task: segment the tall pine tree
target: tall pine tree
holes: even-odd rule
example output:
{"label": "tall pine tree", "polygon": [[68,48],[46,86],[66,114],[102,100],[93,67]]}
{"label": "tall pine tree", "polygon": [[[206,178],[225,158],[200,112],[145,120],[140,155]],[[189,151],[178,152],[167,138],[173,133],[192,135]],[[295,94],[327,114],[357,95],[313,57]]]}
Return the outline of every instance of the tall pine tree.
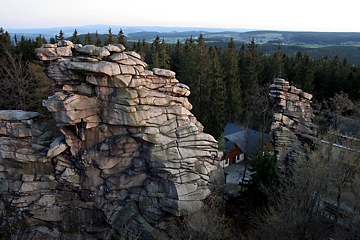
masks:
{"label": "tall pine tree", "polygon": [[117,43],[122,44],[128,52],[131,48],[131,47],[126,40],[126,38],[124,34],[122,29],[120,29],[118,35],[117,39]]}
{"label": "tall pine tree", "polygon": [[155,67],[158,68],[159,66],[159,57],[160,43],[160,39],[158,35],[157,35],[155,39],[153,41],[150,47],[150,55],[148,57],[148,61],[150,69],[155,68]]}
{"label": "tall pine tree", "polygon": [[116,42],[113,35],[111,28],[109,28],[108,31],[108,36],[104,43],[104,45],[115,44]]}
{"label": "tall pine tree", "polygon": [[300,82],[302,90],[309,93],[313,93],[314,89],[314,76],[315,72],[314,67],[314,62],[309,56],[306,52],[301,60],[300,67],[299,65],[296,73],[295,80],[298,82]]}
{"label": "tall pine tree", "polygon": [[[197,107],[194,107],[193,112],[195,116],[200,122],[204,122],[207,117],[208,111],[208,107],[210,107],[210,86],[208,77],[210,66],[210,61],[209,50],[204,38],[202,34],[200,34],[197,40],[197,44],[194,47],[194,53],[193,60],[195,60],[195,64],[192,66],[193,72],[193,78],[191,81],[190,88],[192,92],[192,103]],[[206,129],[203,131],[207,131]]]}
{"label": "tall pine tree", "polygon": [[[149,48],[148,44],[144,38],[141,42],[139,39],[136,43],[134,41],[133,50],[136,52],[141,56],[141,58],[145,60],[149,58]],[[146,62],[149,64],[149,62],[145,61]]]}
{"label": "tall pine tree", "polygon": [[170,58],[169,51],[170,53],[170,48],[168,44],[167,45],[164,39],[163,39],[159,47],[158,54],[158,68],[169,69],[170,67]]}
{"label": "tall pine tree", "polygon": [[171,49],[170,68],[172,71],[176,72],[178,77],[181,75],[180,69],[181,61],[181,56],[183,53],[183,46],[178,38],[176,45]]}
{"label": "tall pine tree", "polygon": [[96,38],[95,43],[96,46],[101,47],[103,46],[103,44],[100,38],[97,30],[96,29],[95,38]]}
{"label": "tall pine tree", "polygon": [[220,49],[215,46],[211,46],[209,50],[210,62],[208,78],[210,91],[210,100],[207,106],[211,106],[207,111],[205,122],[203,123],[206,128],[206,132],[212,135],[217,139],[219,139],[223,131],[225,123],[225,112],[226,90],[226,84],[221,67],[220,61],[221,53]]}
{"label": "tall pine tree", "polygon": [[238,56],[238,52],[233,38],[231,38],[229,43],[227,49],[224,50],[222,58],[222,67],[223,71],[224,79],[226,83],[226,122],[240,123],[242,111],[242,106],[241,83],[239,77]]}
{"label": "tall pine tree", "polygon": [[[244,45],[241,46],[239,57],[239,75],[241,83],[243,100],[243,124],[251,128],[252,113],[258,110],[250,108],[253,106],[252,101],[252,96],[256,96],[259,92],[259,87],[263,80],[261,76],[262,74],[261,54],[257,50],[258,46],[253,38],[251,42],[248,45],[246,50]],[[265,79],[266,82],[269,81]]]}
{"label": "tall pine tree", "polygon": [[93,45],[94,44],[92,39],[92,35],[88,32],[85,36],[84,45]]}
{"label": "tall pine tree", "polygon": [[71,42],[73,42],[75,44],[80,44],[81,42],[80,43],[80,38],[79,38],[77,30],[75,29],[71,38]]}
{"label": "tall pine tree", "polygon": [[59,36],[56,35],[55,39],[58,41],[60,41],[64,40],[64,34],[62,30],[63,29],[60,29],[59,34]]}

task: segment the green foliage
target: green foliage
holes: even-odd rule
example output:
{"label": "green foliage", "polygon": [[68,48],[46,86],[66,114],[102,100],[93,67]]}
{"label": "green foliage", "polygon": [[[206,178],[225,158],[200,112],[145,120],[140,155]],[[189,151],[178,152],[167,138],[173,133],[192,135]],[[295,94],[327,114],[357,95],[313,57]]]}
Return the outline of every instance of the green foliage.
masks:
{"label": "green foliage", "polygon": [[117,43],[122,44],[125,48],[126,50],[130,50],[131,48],[131,47],[126,40],[126,38],[122,30],[123,29],[120,29],[118,35],[117,39]]}
{"label": "green foliage", "polygon": [[160,44],[160,40],[159,36],[157,36],[152,43],[150,47],[150,54],[147,58],[149,66],[150,69],[155,68],[160,68],[159,65],[160,65],[159,60]]}
{"label": "green foliage", "polygon": [[109,28],[108,32],[108,36],[104,43],[104,45],[115,44],[116,42],[113,35],[111,28]]}
{"label": "green foliage", "polygon": [[263,57],[261,53],[257,51],[258,47],[258,44],[256,44],[254,39],[245,47],[244,44],[240,50],[239,68],[239,72],[242,89],[243,103],[243,119],[246,123],[246,126],[251,121],[247,113],[254,111],[251,107],[252,104],[250,96],[251,96],[258,91],[258,87],[265,81],[267,82],[266,79],[262,79],[263,71],[261,61]]}
{"label": "green foliage", "polygon": [[89,33],[87,34],[86,34],[84,42],[84,45],[93,45],[94,44],[92,39],[92,35]]}
{"label": "green foliage", "polygon": [[276,51],[273,55],[271,60],[269,61],[272,63],[270,69],[269,79],[282,78],[286,77],[286,73],[284,73],[285,68],[284,64],[286,56],[281,51],[281,45],[278,45],[278,47]]}
{"label": "green foliage", "polygon": [[160,44],[158,54],[158,67],[164,69],[169,69],[170,67],[170,58],[169,51],[170,53],[170,48],[166,43],[164,39],[163,39]]}
{"label": "green foliage", "polygon": [[[207,78],[210,90],[209,107],[211,104],[211,111],[205,111],[203,123],[206,128],[206,132],[210,133],[212,135],[217,138],[222,134],[225,123],[226,107],[225,109],[226,99],[226,80],[225,82],[220,60],[221,52],[217,47],[214,46],[209,49],[210,60],[211,59],[209,71]],[[216,99],[216,101],[211,101],[212,99]]]}
{"label": "green foliage", "polygon": [[147,42],[146,42],[144,38],[141,42],[139,39],[136,43],[134,42],[133,50],[140,54],[141,58],[144,60],[149,58],[148,56],[150,55],[149,46]]}
{"label": "green foliage", "polygon": [[59,41],[64,40],[64,34],[62,30],[60,28],[59,35],[60,36],[55,36],[56,41]]}
{"label": "green foliage", "polygon": [[181,73],[180,69],[181,65],[181,59],[183,52],[183,44],[181,44],[180,40],[178,40],[175,46],[171,48],[170,57],[171,55],[170,62],[170,67],[173,71],[177,73],[177,75],[178,77]]}
{"label": "green foliage", "polygon": [[13,45],[12,45],[11,41],[10,34],[1,27],[0,28],[0,59],[5,56],[5,51],[11,49]]}
{"label": "green foliage", "polygon": [[75,29],[73,34],[71,38],[71,42],[73,42],[75,44],[80,44],[81,42],[80,43],[80,38],[79,38],[77,30]]}
{"label": "green foliage", "polygon": [[[316,103],[326,100],[325,105],[318,109],[325,115],[319,121],[322,129],[328,131],[327,126],[331,123],[337,123],[337,117],[351,114],[360,98],[360,74],[359,67],[354,65],[348,66],[347,59],[341,60],[339,56],[330,57],[326,55],[316,60],[312,59],[311,55],[292,49],[296,54],[289,55],[283,52],[286,46],[277,45],[273,54],[265,55],[259,49],[264,46],[258,45],[254,39],[238,48],[233,38],[222,48],[207,44],[203,35],[199,35],[198,39],[188,38],[183,45],[179,40],[174,46],[169,44],[157,36],[150,45],[145,39],[133,42],[133,49],[152,67],[169,68],[175,71],[180,82],[187,84],[191,89],[190,101],[193,106],[192,113],[205,126],[205,131],[219,139],[219,149],[224,151],[223,127],[227,121],[244,122],[251,128],[260,130],[267,129],[272,105],[268,97],[268,87],[275,77],[285,78],[304,90],[314,94]],[[355,143],[349,143],[349,148],[340,153],[330,148],[331,144],[324,146],[318,146],[318,150],[309,160],[295,163],[290,180],[281,179],[277,172],[275,159],[271,152],[263,148],[252,162],[251,167],[252,174],[246,193],[252,205],[262,210],[260,216],[254,217],[256,233],[252,232],[253,239],[282,239],[319,239],[323,236],[336,236],[327,233],[336,229],[337,223],[345,205],[353,209],[359,209],[359,158],[356,154],[359,148]],[[0,27],[0,109],[16,109],[42,111],[41,100],[52,94],[53,86],[43,73],[43,66],[36,63],[34,49],[47,42],[40,34],[35,40],[16,37],[13,43],[9,34]],[[174,238],[185,239],[192,238],[203,239],[229,239],[228,221],[223,214],[221,202],[218,198],[217,204],[209,202],[194,216],[185,218],[176,224]],[[348,238],[356,236],[352,230],[357,228],[358,219],[355,210],[344,217],[349,225]],[[332,217],[328,218],[324,209],[324,199],[332,199]],[[125,37],[120,29],[117,41],[125,46]],[[104,45],[97,31],[94,38],[98,47]],[[85,37],[85,44],[93,44],[92,34],[88,33]],[[110,29],[105,44],[113,43],[114,39]],[[61,29],[59,35],[51,39],[51,43],[64,38]],[[325,139],[330,143],[336,142],[335,136],[329,136]],[[73,41],[77,41],[77,32],[73,32]]]}
{"label": "green foliage", "polygon": [[159,62],[159,56],[160,40],[158,35],[151,45],[150,50],[151,58],[149,63],[150,69],[154,68],[155,67],[159,67],[160,63]]}
{"label": "green foliage", "polygon": [[50,44],[55,44],[56,42],[56,35],[55,37],[51,37],[50,40]]}
{"label": "green foliage", "polygon": [[226,84],[226,105],[225,103],[226,109],[226,120],[229,122],[239,123],[241,119],[242,107],[242,85],[240,79],[239,68],[238,64],[239,58],[238,53],[236,49],[235,43],[231,37],[227,50],[225,48],[222,58],[222,62],[221,62],[223,74],[224,76],[224,80]]}
{"label": "green foliage", "polygon": [[[145,39],[134,41],[132,47],[126,46],[127,42],[121,28],[116,42],[123,44],[128,50],[132,49],[140,54],[143,60],[149,64],[149,70],[153,67],[170,69],[176,72],[177,79],[191,88],[191,94],[189,100],[193,106],[192,112],[195,116],[204,126],[204,131],[213,135],[217,138],[221,135],[225,123],[229,121],[245,125],[253,129],[268,131],[271,120],[272,106],[266,90],[275,77],[282,77],[303,90],[312,93],[314,97],[314,102],[320,102],[328,100],[341,92],[348,94],[349,99],[354,102],[360,100],[360,72],[357,66],[347,66],[347,59],[341,60],[339,56],[330,57],[325,56],[316,60],[312,59],[310,54],[299,52],[294,55],[300,48],[289,48],[289,46],[278,45],[268,46],[258,44],[255,39],[249,39],[248,43],[235,42],[235,38],[221,44],[222,49],[211,43],[207,43],[206,35],[201,34],[196,38],[188,38],[183,45],[179,39],[174,46],[158,36],[149,44]],[[0,29],[0,59],[6,56],[4,49],[22,56],[23,62],[36,60],[34,48],[39,47],[47,41],[40,35],[33,40],[23,38],[15,38],[15,44],[11,42],[10,36],[4,29]],[[78,36],[76,29],[71,39],[76,43],[80,39],[86,44],[94,44],[98,46],[115,42],[114,37],[109,27],[109,34],[88,34]],[[57,37],[51,38],[51,44],[65,37],[61,29]],[[273,37],[278,37],[279,33],[274,33]],[[261,53],[269,48],[266,54]],[[272,54],[267,54],[272,50]]]}
{"label": "green foliage", "polygon": [[225,137],[221,134],[218,140],[218,150],[224,152],[225,154],[226,150],[226,141]]}
{"label": "green foliage", "polygon": [[47,43],[46,38],[41,35],[40,35],[36,37],[35,44],[35,48],[40,48],[42,45]]}
{"label": "green foliage", "polygon": [[97,31],[96,30],[95,37],[96,40],[95,41],[95,46],[101,47],[102,46],[103,46],[102,40],[101,40]]}
{"label": "green foliage", "polygon": [[35,47],[35,42],[29,39],[25,39],[24,36],[22,36],[20,41],[18,41],[16,48],[16,52],[17,54],[22,56],[22,61],[24,62],[28,61],[32,61],[36,60],[36,57],[34,49],[36,46]]}
{"label": "green foliage", "polygon": [[210,70],[211,62],[209,50],[208,46],[206,44],[202,35],[200,35],[195,43],[194,39],[192,37],[186,40],[183,50],[181,50],[180,61],[179,65],[180,71],[179,80],[189,86],[191,90],[191,95],[189,96],[189,100],[194,106],[192,110],[193,113],[200,122],[205,122],[210,119],[210,111],[208,110],[212,102],[210,95],[212,87],[210,81],[214,78],[210,76],[211,72]]}
{"label": "green foliage", "polygon": [[249,169],[252,173],[251,178],[247,186],[245,193],[250,199],[250,205],[255,208],[262,207],[267,207],[271,202],[271,197],[278,194],[277,192],[280,184],[280,180],[277,169],[277,163],[273,152],[270,147],[261,147],[255,158],[256,159],[251,160]]}

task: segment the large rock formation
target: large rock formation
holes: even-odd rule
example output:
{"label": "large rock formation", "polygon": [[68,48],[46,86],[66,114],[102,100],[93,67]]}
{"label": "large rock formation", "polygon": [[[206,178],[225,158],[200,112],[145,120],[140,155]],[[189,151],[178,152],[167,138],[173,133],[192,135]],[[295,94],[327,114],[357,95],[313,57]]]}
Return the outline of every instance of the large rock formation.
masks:
{"label": "large rock formation", "polygon": [[270,96],[272,99],[275,106],[274,120],[271,127],[271,132],[276,158],[280,167],[284,170],[292,165],[292,163],[298,159],[303,159],[308,157],[309,151],[316,134],[316,127],[312,120],[314,116],[311,106],[312,95],[294,87],[290,86],[289,82],[283,79],[277,78],[270,87]]}
{"label": "large rock formation", "polygon": [[[103,47],[75,45],[68,41],[63,41],[56,44],[47,44],[37,50],[37,55],[47,66],[46,73],[62,90],[42,102],[52,114],[62,134],[51,143],[46,150],[46,154],[38,158],[24,157],[23,162],[41,162],[47,168],[39,171],[30,165],[28,173],[16,171],[16,181],[1,186],[3,193],[11,190],[12,197],[6,199],[11,207],[16,207],[30,222],[34,220],[50,223],[62,232],[77,228],[90,233],[96,225],[109,226],[120,234],[124,228],[135,234],[142,234],[143,238],[156,238],[165,237],[163,232],[169,219],[196,211],[202,206],[202,202],[220,182],[219,154],[216,140],[210,135],[203,133],[203,128],[190,111],[192,107],[187,98],[191,90],[175,78],[175,73],[169,70],[160,69],[146,70],[147,65],[136,52],[126,51],[123,46],[118,44]],[[21,150],[11,155],[6,155],[7,147],[1,147],[0,171],[9,182],[11,170],[5,169],[5,162],[18,162]],[[9,129],[1,130],[0,136],[12,131],[20,137],[22,133],[16,125]],[[39,136],[33,134],[31,139],[40,140]],[[40,145],[38,150],[43,150],[44,145]]]}

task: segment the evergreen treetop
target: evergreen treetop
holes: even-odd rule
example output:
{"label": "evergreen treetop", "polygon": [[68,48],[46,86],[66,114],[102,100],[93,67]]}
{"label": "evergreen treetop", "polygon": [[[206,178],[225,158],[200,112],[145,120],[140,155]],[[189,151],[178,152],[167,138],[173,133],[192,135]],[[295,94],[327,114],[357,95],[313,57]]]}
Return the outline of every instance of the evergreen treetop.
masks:
{"label": "evergreen treetop", "polygon": [[104,45],[107,45],[116,43],[116,42],[113,35],[112,30],[110,27],[108,30],[108,36],[104,43]]}
{"label": "evergreen treetop", "polygon": [[81,42],[79,37],[78,34],[77,30],[75,29],[73,34],[71,38],[71,41],[75,44],[80,44]]}

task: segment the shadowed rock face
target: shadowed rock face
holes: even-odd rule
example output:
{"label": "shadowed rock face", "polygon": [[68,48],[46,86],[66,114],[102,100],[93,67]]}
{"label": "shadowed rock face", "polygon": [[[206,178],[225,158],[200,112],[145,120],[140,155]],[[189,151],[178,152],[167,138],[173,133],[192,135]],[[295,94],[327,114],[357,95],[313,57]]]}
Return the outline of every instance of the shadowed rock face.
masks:
{"label": "shadowed rock face", "polygon": [[[68,41],[63,41],[56,44],[47,44],[36,50],[38,58],[46,63],[46,74],[63,89],[42,102],[52,114],[62,134],[47,147],[42,157],[33,160],[49,165],[47,169],[42,175],[31,169],[27,175],[19,173],[18,188],[11,191],[18,196],[9,200],[11,207],[21,207],[28,218],[52,223],[60,229],[66,231],[80,225],[108,224],[114,229],[120,229],[125,227],[135,233],[143,232],[145,236],[158,238],[171,216],[180,216],[198,210],[202,205],[202,200],[208,196],[215,185],[220,183],[218,176],[222,176],[219,166],[220,155],[217,148],[217,142],[212,136],[203,132],[203,128],[190,111],[192,107],[187,98],[191,91],[186,85],[179,83],[173,71],[161,69],[145,70],[146,65],[134,51],[126,52],[122,45],[112,45],[101,47],[75,45]],[[1,161],[18,161],[15,156],[7,156],[3,155]]]}
{"label": "shadowed rock face", "polygon": [[271,131],[276,157],[280,167],[284,170],[288,167],[290,167],[292,163],[298,159],[303,159],[308,157],[309,150],[316,134],[316,125],[311,121],[314,116],[311,106],[312,95],[294,87],[290,86],[289,82],[283,79],[277,78],[270,87],[270,96],[275,106],[274,120],[271,127]]}

